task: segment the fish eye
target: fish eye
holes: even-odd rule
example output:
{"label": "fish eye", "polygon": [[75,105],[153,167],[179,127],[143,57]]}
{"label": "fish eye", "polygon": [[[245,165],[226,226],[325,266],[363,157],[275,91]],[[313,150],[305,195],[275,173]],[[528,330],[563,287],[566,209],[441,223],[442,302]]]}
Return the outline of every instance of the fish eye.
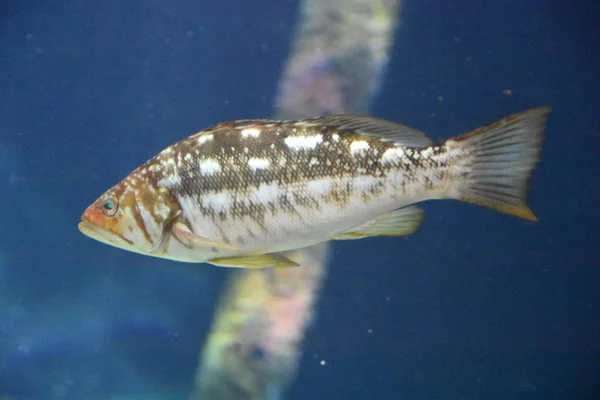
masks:
{"label": "fish eye", "polygon": [[118,204],[117,200],[111,197],[112,198],[107,199],[102,205],[103,212],[108,216],[114,216],[116,213],[118,208]]}

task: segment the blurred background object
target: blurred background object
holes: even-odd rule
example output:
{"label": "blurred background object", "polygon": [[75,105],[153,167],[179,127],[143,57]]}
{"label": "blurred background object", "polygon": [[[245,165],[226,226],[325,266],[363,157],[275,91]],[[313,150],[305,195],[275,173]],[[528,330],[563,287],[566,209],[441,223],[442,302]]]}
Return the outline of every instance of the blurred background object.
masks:
{"label": "blurred background object", "polygon": [[[201,354],[201,362],[196,378],[197,388],[194,398],[198,400],[272,400],[281,399],[284,388],[293,381],[297,371],[305,331],[314,318],[316,304],[328,264],[327,249],[328,243],[290,253],[290,257],[302,265],[298,268],[234,272],[225,289],[207,341]],[[381,73],[385,68],[399,10],[400,0],[304,0],[300,6],[300,14],[293,47],[279,87],[276,119],[298,119],[336,113],[367,114],[370,99],[380,83]]]}

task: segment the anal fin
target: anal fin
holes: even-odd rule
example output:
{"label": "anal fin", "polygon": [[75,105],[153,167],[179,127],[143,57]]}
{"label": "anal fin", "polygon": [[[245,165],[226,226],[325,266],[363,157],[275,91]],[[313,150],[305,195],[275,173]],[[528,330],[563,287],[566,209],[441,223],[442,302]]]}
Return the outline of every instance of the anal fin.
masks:
{"label": "anal fin", "polygon": [[403,236],[412,234],[419,228],[424,216],[424,211],[419,207],[413,206],[409,206],[379,216],[373,220],[353,230],[335,238],[335,240],[345,240],[358,239],[375,236]]}

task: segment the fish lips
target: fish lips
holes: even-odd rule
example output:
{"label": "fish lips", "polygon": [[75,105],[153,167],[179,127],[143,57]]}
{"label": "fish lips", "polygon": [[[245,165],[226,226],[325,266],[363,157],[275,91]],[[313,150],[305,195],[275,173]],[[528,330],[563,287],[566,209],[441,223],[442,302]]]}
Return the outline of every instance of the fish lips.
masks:
{"label": "fish lips", "polygon": [[89,237],[93,239],[109,245],[116,246],[119,238],[115,235],[105,230],[100,228],[88,221],[83,217],[81,221],[78,225],[78,228],[80,232]]}

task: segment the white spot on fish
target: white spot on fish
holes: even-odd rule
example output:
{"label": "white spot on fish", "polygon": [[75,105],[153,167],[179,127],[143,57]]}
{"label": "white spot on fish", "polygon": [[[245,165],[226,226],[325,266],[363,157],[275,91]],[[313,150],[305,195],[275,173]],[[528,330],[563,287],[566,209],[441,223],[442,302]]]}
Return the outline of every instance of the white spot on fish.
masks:
{"label": "white spot on fish", "polygon": [[217,173],[221,171],[221,167],[218,161],[209,158],[202,161],[199,163],[200,172],[207,175],[212,175]]}
{"label": "white spot on fish", "polygon": [[309,165],[313,166],[314,165],[318,165],[319,163],[320,162],[316,159],[318,158],[312,157],[309,162]]}
{"label": "white spot on fish", "polygon": [[276,184],[265,184],[263,183],[256,188],[252,189],[248,195],[248,199],[256,203],[265,204],[276,201],[281,193],[280,187]]}
{"label": "white spot on fish", "polygon": [[404,155],[404,152],[402,148],[390,148],[384,152],[381,158],[382,165],[383,164],[390,164],[398,162]]}
{"label": "white spot on fish", "polygon": [[368,142],[363,140],[359,140],[361,141],[353,141],[350,146],[350,150],[351,154],[355,154],[360,152],[364,150],[368,150],[370,146]]}
{"label": "white spot on fish", "polygon": [[[221,191],[219,192],[210,192],[202,195],[200,202],[206,207],[210,207],[218,211],[224,211],[228,210],[232,207],[232,203],[233,197],[229,191]],[[193,215],[197,214],[197,205],[193,198],[188,198],[184,203],[180,202],[185,212],[189,215]]]}
{"label": "white spot on fish", "polygon": [[[133,242],[134,246],[138,246],[146,241],[144,235],[142,235],[141,228],[136,222],[135,224],[135,229],[129,230],[127,229],[123,230],[122,234],[124,238],[132,242]],[[130,206],[123,207],[123,215],[127,216],[127,218],[133,221],[134,219],[132,210]]]}
{"label": "white spot on fish", "polygon": [[175,173],[170,174],[166,177],[158,181],[158,186],[162,187],[166,187],[168,188],[172,187],[181,183],[181,178],[178,173],[174,172]]}
{"label": "white spot on fish", "polygon": [[335,142],[338,142],[340,138],[341,137],[337,134],[333,134],[332,136],[332,140]]}
{"label": "white spot on fish", "polygon": [[[143,203],[138,202],[136,208],[139,214],[144,223],[144,227],[150,238],[157,237],[159,234],[160,228],[159,228],[154,216],[146,209]],[[134,229],[133,233],[138,239],[131,238],[135,244],[142,240],[147,243],[151,244],[141,232],[142,227],[138,227],[141,229]]]}
{"label": "white spot on fish", "polygon": [[199,136],[197,140],[198,145],[201,145],[209,141],[213,140],[214,136],[213,134],[204,134],[200,136]]}
{"label": "white spot on fish", "polygon": [[429,147],[421,152],[421,156],[425,158],[430,158],[434,151],[435,150],[431,147]]}
{"label": "white spot on fish", "polygon": [[309,181],[306,182],[306,189],[309,195],[314,198],[318,198],[329,194],[333,187],[332,179],[326,178],[328,179],[321,179]]}
{"label": "white spot on fish", "polygon": [[304,136],[292,136],[288,137],[284,140],[286,145],[290,148],[294,150],[309,149],[314,149],[319,144],[323,142],[323,137],[320,133],[316,135]]}
{"label": "white spot on fish", "polygon": [[259,136],[261,132],[259,129],[255,128],[246,128],[241,131],[241,136],[245,138],[248,137],[257,137]]}
{"label": "white spot on fish", "polygon": [[249,167],[254,170],[264,169],[268,168],[270,163],[268,159],[260,158],[250,158],[248,162]]}
{"label": "white spot on fish", "polygon": [[188,155],[187,153],[184,157],[184,160],[189,162],[190,161],[194,158],[193,157],[192,155],[188,153]]}
{"label": "white spot on fish", "polygon": [[169,215],[170,211],[169,207],[164,203],[164,202],[160,201],[155,203],[155,214],[162,218],[164,220],[166,220]]}

